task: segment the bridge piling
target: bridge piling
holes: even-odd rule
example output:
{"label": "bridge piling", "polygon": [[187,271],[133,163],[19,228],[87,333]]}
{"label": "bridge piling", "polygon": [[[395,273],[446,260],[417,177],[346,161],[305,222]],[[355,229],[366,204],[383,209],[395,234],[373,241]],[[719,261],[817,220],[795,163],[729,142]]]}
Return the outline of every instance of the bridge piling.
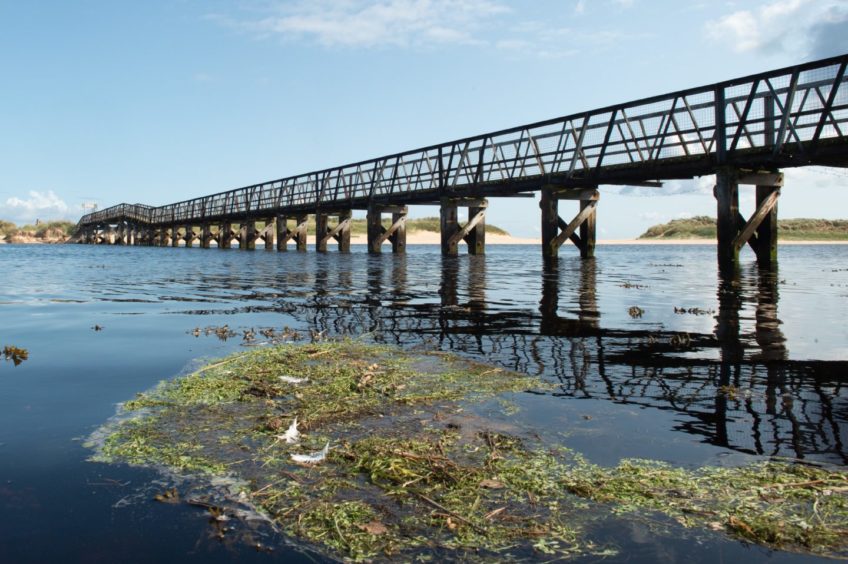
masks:
{"label": "bridge piling", "polygon": [[255,250],[256,234],[256,222],[253,220],[243,221],[240,227],[238,236],[239,246],[239,250]]}
{"label": "bridge piling", "polygon": [[[404,253],[406,246],[406,229],[405,225],[408,212],[408,206],[373,205],[368,208],[367,217],[367,227],[368,249],[370,253],[377,254],[381,253],[383,243],[388,240],[392,243],[392,253]],[[382,217],[383,213],[392,213],[392,223],[388,229],[382,225]]]}
{"label": "bridge piling", "polygon": [[[327,212],[317,211],[316,216],[316,250],[319,252],[327,252],[327,246],[330,239],[335,239],[338,243],[338,248],[340,252],[350,252],[350,233],[351,219],[352,215],[351,210],[343,210],[338,212]],[[339,219],[337,223],[332,229],[329,225],[329,216],[335,216]]]}
{"label": "bridge piling", "polygon": [[[487,199],[457,198],[442,198],[441,202],[440,217],[441,247],[443,256],[454,256],[458,254],[459,243],[464,240],[468,247],[469,255],[481,255],[485,253],[485,215],[488,204]],[[457,212],[460,205],[468,208],[468,222],[464,225],[460,225]]]}
{"label": "bridge piling", "polygon": [[[562,188],[554,186],[547,186],[542,189],[540,205],[541,211],[542,254],[547,259],[557,258],[561,246],[566,240],[570,240],[578,247],[582,258],[593,258],[596,242],[596,210],[600,195],[596,187],[584,188]],[[578,200],[580,204],[579,212],[571,222],[567,223],[559,216],[559,200]]]}
{"label": "bridge piling", "polygon": [[232,224],[228,221],[224,221],[221,225],[218,232],[218,249],[231,249],[233,235],[232,228]]}
{"label": "bridge piling", "polygon": [[[784,180],[782,173],[773,171],[754,171],[729,167],[725,167],[717,171],[714,193],[717,200],[717,248],[718,262],[721,269],[735,269],[739,263],[739,252],[747,244],[753,249],[761,266],[769,266],[777,261],[777,203]],[[747,221],[739,211],[739,185],[754,185],[756,193],[756,210]]]}
{"label": "bridge piling", "polygon": [[264,247],[266,251],[270,251],[274,250],[275,226],[275,220],[272,218],[265,220],[263,229],[259,232],[258,237],[262,239],[264,243]]}
{"label": "bridge piling", "polygon": [[197,233],[194,230],[194,225],[187,224],[184,228],[184,233],[185,248],[192,248],[194,242],[197,237]]}

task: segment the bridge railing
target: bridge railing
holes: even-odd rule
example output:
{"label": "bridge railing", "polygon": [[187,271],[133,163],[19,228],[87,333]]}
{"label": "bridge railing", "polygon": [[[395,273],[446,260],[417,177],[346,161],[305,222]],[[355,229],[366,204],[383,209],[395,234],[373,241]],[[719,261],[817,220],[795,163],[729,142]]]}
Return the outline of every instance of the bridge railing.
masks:
{"label": "bridge railing", "polygon": [[[513,187],[517,191],[545,183],[597,184],[628,171],[648,178],[662,178],[661,166],[673,163],[700,163],[702,168],[738,161],[742,157],[760,154],[760,162],[780,161],[786,166],[809,163],[822,144],[848,141],[847,55],[581,113],[351,164],[262,183],[152,209],[149,213],[151,223],[198,221],[211,218],[268,213],[295,208],[341,207],[356,203],[454,195],[482,195],[496,188]],[[95,221],[93,213],[83,220]]]}

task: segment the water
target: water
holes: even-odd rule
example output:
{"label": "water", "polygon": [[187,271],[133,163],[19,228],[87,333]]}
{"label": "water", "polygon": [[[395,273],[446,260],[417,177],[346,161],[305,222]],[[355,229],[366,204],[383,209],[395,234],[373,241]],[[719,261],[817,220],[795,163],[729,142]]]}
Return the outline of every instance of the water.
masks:
{"label": "water", "polygon": [[[347,254],[241,252],[194,249],[0,245],[0,344],[26,348],[31,356],[18,367],[0,360],[0,562],[296,561],[316,558],[296,551],[268,531],[251,531],[252,539],[275,546],[274,552],[257,551],[243,537],[217,542],[204,512],[191,506],[158,504],[148,501],[164,484],[157,472],[91,463],[81,440],[115,413],[115,404],[203,362],[241,348],[241,336],[225,340],[192,334],[193,328],[226,325],[235,330],[285,326],[335,335],[362,335],[379,342],[444,349],[557,382],[554,394],[523,397],[521,416],[545,432],[565,435],[565,443],[599,464],[611,465],[626,457],[654,458],[689,467],[739,464],[772,456],[848,466],[848,392],[845,387],[848,347],[848,246],[782,246],[779,272],[762,272],[748,261],[735,278],[719,279],[712,246],[603,246],[594,261],[581,261],[565,250],[556,268],[545,267],[537,247],[490,247],[486,257],[442,258],[436,246],[411,247],[406,256],[368,256],[362,246]],[[809,558],[744,545],[717,534],[659,533],[634,520],[610,518],[608,526],[596,534],[620,547],[619,560],[632,562],[737,560],[807,562]]]}

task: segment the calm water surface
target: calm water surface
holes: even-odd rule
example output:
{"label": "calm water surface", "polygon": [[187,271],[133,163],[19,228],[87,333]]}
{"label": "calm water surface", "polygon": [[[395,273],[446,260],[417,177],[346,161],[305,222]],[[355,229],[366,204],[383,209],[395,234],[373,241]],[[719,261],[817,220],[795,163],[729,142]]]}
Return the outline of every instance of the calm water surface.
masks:
{"label": "calm water surface", "polygon": [[[166,485],[155,471],[90,463],[82,440],[115,413],[117,403],[210,359],[241,349],[243,328],[286,327],[367,338],[404,347],[438,348],[538,376],[557,384],[555,393],[523,397],[519,419],[557,437],[598,464],[613,465],[625,457],[655,458],[684,466],[741,464],[772,456],[848,467],[848,246],[782,246],[779,271],[763,272],[747,261],[736,276],[719,278],[712,246],[602,246],[595,261],[581,261],[565,249],[556,267],[543,265],[538,247],[490,247],[486,257],[442,258],[436,246],[411,247],[406,256],[368,256],[363,245],[349,254],[277,253],[188,249],[4,245],[0,249],[0,344],[27,348],[31,357],[18,367],[0,360],[0,562],[144,562],[315,561],[266,530],[252,531],[252,540],[276,547],[272,553],[256,551],[241,537],[219,543],[200,508],[151,503],[152,492]],[[612,518],[595,532],[596,539],[619,546],[620,556],[607,561],[648,562],[695,561],[807,562],[812,559],[750,546],[710,533],[658,532],[633,519]],[[226,325],[240,334],[226,341],[192,334],[193,328]]]}

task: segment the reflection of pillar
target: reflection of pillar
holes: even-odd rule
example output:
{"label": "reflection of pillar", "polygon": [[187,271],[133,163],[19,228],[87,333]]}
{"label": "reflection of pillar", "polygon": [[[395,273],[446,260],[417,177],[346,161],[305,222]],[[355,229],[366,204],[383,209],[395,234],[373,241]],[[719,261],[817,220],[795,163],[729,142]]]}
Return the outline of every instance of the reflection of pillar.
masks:
{"label": "reflection of pillar", "polygon": [[486,310],[486,261],[485,257],[479,256],[469,256],[468,273],[468,284],[469,308],[476,310]]}
{"label": "reflection of pillar", "polygon": [[458,274],[458,261],[454,258],[446,257],[442,259],[441,274],[441,281],[439,291],[442,306],[456,306],[458,303],[457,280]]}
{"label": "reflection of pillar", "polygon": [[772,262],[773,268],[768,269],[764,268],[758,268],[758,282],[757,303],[755,317],[755,338],[761,350],[759,357],[764,360],[783,360],[787,358],[786,339],[780,328],[781,322],[778,317],[778,280],[776,264]]}
{"label": "reflection of pillar", "polygon": [[562,270],[562,265],[555,261],[547,260],[543,262],[542,283],[542,292],[539,309],[541,316],[541,324],[540,329],[542,334],[557,335],[589,335],[597,332],[600,326],[600,315],[597,303],[597,267],[594,260],[580,261],[578,265],[579,273],[577,303],[577,319],[561,317],[559,313],[560,292],[574,287],[571,283],[564,284],[562,278],[564,274]]}
{"label": "reflection of pillar", "polygon": [[401,296],[406,293],[407,277],[407,266],[405,253],[402,253],[392,259],[392,279],[393,291],[396,296]]}
{"label": "reflection of pillar", "polygon": [[741,341],[740,328],[740,318],[739,314],[742,304],[739,272],[733,272],[726,274],[720,274],[717,296],[718,300],[718,311],[716,317],[715,335],[719,343],[722,363],[738,363],[743,359],[744,348]]}
{"label": "reflection of pillar", "polygon": [[585,327],[598,328],[599,324],[600,316],[597,303],[597,270],[595,260],[587,260],[580,263],[580,278],[579,282],[580,294],[578,299],[579,309],[578,318]]}

